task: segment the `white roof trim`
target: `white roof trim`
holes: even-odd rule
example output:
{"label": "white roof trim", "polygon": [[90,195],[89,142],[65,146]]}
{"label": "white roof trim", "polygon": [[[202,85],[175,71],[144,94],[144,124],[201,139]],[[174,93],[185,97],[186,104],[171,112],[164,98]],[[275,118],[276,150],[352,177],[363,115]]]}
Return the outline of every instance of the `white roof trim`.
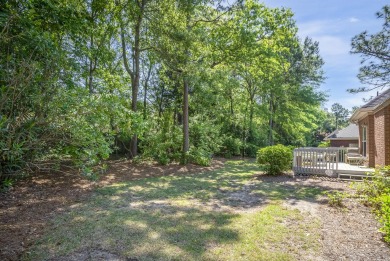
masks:
{"label": "white roof trim", "polygon": [[324,138],[324,140],[357,140],[360,138],[356,137],[355,138],[349,137],[341,137],[337,138]]}
{"label": "white roof trim", "polygon": [[349,121],[354,123],[357,124],[359,120],[360,120],[371,114],[373,114],[377,112],[383,108],[389,105],[390,105],[390,99],[387,100],[381,104],[377,105],[376,107],[364,108],[360,108],[355,111],[352,116],[351,116]]}

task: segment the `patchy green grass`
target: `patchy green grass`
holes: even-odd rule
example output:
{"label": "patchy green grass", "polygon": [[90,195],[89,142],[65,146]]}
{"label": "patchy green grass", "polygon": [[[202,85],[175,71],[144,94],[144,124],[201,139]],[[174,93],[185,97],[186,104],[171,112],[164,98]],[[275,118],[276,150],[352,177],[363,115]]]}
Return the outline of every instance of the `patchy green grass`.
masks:
{"label": "patchy green grass", "polygon": [[[318,189],[307,187],[288,187],[277,183],[254,180],[252,175],[260,173],[256,163],[244,161],[228,161],[224,168],[211,172],[188,175],[151,178],[128,182],[114,184],[97,190],[94,196],[88,201],[73,207],[68,214],[58,217],[53,221],[53,225],[43,237],[23,257],[27,260],[43,260],[49,258],[69,255],[73,252],[82,251],[86,249],[103,249],[120,256],[142,260],[293,260],[303,254],[314,254],[317,248],[319,221],[307,220],[307,216],[296,210],[287,209],[280,204],[281,200],[292,195],[300,199],[312,199],[322,192]],[[244,192],[253,197],[260,197],[267,199],[252,203],[253,211],[242,211],[241,201],[233,203],[229,196],[240,191],[250,183],[251,191]],[[229,211],[223,209],[227,207]]]}

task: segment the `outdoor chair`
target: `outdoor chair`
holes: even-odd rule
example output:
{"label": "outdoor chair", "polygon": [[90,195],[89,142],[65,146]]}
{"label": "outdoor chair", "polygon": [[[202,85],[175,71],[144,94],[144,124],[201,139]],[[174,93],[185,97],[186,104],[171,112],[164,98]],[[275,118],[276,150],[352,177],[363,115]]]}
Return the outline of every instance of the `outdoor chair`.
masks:
{"label": "outdoor chair", "polygon": [[345,160],[347,164],[354,165],[363,165],[364,162],[366,158],[360,154],[358,153],[346,153],[345,156]]}

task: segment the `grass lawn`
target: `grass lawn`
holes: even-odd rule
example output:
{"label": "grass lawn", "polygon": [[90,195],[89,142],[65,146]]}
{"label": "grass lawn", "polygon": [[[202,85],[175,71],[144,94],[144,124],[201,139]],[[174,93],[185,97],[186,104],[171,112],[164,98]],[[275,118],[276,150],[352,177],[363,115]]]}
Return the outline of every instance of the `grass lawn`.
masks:
{"label": "grass lawn", "polygon": [[320,221],[300,211],[285,207],[281,202],[290,197],[310,200],[321,194],[322,190],[311,187],[288,187],[276,182],[267,182],[253,177],[261,172],[255,163],[247,161],[228,161],[223,168],[209,172],[176,176],[167,176],[113,184],[96,190],[93,197],[72,207],[68,213],[56,218],[45,234],[23,257],[27,260],[40,260],[71,257],[76,253],[89,252],[97,250],[114,254],[119,257],[137,260],[293,260],[303,256],[315,256],[319,248],[319,233]]}

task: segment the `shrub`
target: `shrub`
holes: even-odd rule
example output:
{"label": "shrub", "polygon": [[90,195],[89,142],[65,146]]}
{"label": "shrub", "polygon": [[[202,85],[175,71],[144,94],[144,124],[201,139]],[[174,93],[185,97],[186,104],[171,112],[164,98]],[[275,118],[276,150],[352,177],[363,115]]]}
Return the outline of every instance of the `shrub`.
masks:
{"label": "shrub", "polygon": [[69,160],[84,173],[89,173],[88,169],[98,165],[103,159],[107,159],[112,151],[114,140],[114,133],[111,125],[118,125],[116,121],[110,118],[109,111],[120,111],[127,124],[133,120],[132,112],[124,113],[126,107],[118,105],[115,101],[110,103],[110,97],[105,97],[101,95],[91,95],[83,89],[62,90],[52,94],[50,100],[45,102],[41,101],[37,108],[41,108],[44,103],[45,111],[38,110],[42,116],[38,117],[33,108],[21,109],[27,113],[16,117],[7,118],[0,111],[0,177],[12,175],[12,178],[19,178],[24,172],[28,172],[38,169],[40,164],[45,164],[45,168],[53,168],[53,164],[47,164],[48,160],[54,161]]}
{"label": "shrub", "polygon": [[188,156],[189,161],[192,163],[203,166],[210,166],[211,164],[211,154],[206,151],[202,149],[196,148],[191,148],[189,153]]}
{"label": "shrub", "polygon": [[257,153],[259,149],[260,148],[256,145],[251,143],[246,143],[243,147],[244,152],[244,156],[251,157],[253,158],[256,157]]}
{"label": "shrub", "polygon": [[323,148],[330,147],[330,141],[323,141],[321,142],[320,142],[318,146],[319,148]]}
{"label": "shrub", "polygon": [[276,146],[271,146],[260,149],[257,153],[257,162],[262,165],[264,165],[267,174],[275,175],[287,170],[291,167],[292,155],[291,149],[285,146],[281,145],[274,145]]}
{"label": "shrub", "polygon": [[373,207],[376,215],[383,226],[380,230],[384,233],[384,238],[386,242],[390,243],[390,165],[385,167],[376,169],[372,180],[365,180],[361,185],[357,187],[359,193],[361,193],[367,196],[367,203]]}
{"label": "shrub", "polygon": [[324,194],[326,194],[328,198],[328,202],[330,206],[335,207],[344,207],[343,200],[346,196],[346,194],[342,192],[336,191],[334,191],[332,192],[329,191]]}
{"label": "shrub", "polygon": [[140,146],[143,152],[143,158],[151,158],[157,161],[159,164],[166,165],[173,161],[179,161],[181,156],[182,133],[180,126],[175,125],[171,112],[167,111],[163,113],[161,118],[156,121],[151,121],[147,132],[142,140],[140,140]]}
{"label": "shrub", "polygon": [[227,158],[231,158],[233,156],[238,156],[242,153],[240,153],[240,149],[242,145],[241,140],[238,138],[237,138],[230,136],[224,136],[222,147],[220,153]]}
{"label": "shrub", "polygon": [[205,155],[209,156],[220,151],[222,146],[223,141],[220,132],[220,126],[216,124],[208,122],[203,119],[197,118],[198,117],[193,117],[189,127],[189,133],[190,137],[189,138],[191,143],[190,147],[195,148],[195,150],[199,150],[199,154]]}

